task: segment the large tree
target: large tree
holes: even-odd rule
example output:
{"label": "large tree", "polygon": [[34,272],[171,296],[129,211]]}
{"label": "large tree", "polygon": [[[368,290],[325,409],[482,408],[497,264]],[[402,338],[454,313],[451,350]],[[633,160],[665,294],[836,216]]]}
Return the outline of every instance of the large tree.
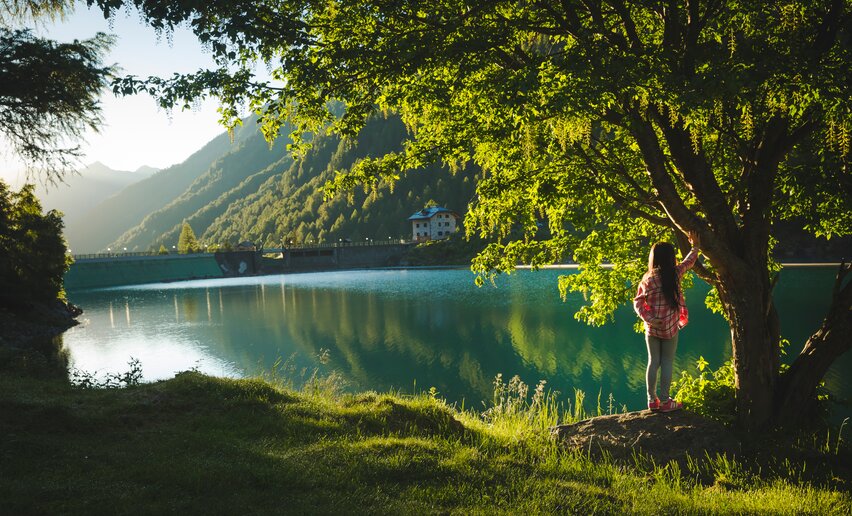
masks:
{"label": "large tree", "polygon": [[[650,240],[670,239],[685,249],[684,233],[698,232],[707,261],[695,271],[713,287],[710,301],[730,322],[736,378],[738,418],[744,429],[797,420],[814,397],[815,388],[834,359],[852,346],[852,285],[839,278],[826,319],[785,373],[780,371],[780,329],[771,293],[781,267],[771,259],[775,223],[792,218],[815,235],[829,238],[851,234],[849,154],[852,14],[849,0],[781,1],[690,0],[686,2],[613,0],[511,1],[451,0],[277,0],[273,1],[92,0],[108,14],[131,3],[160,31],[186,22],[211,51],[222,68],[166,79],[126,78],[113,86],[122,93],[149,91],[165,105],[180,105],[211,92],[223,101],[223,121],[232,126],[245,103],[260,114],[268,138],[274,138],[284,120],[293,119],[301,133],[327,129],[351,137],[377,112],[399,112],[411,131],[403,151],[363,162],[328,186],[329,193],[360,183],[392,182],[403,172],[441,161],[457,168],[473,160],[487,173],[465,218],[468,231],[512,239],[489,247],[473,264],[481,274],[511,269],[519,260],[544,265],[572,253],[582,270],[561,280],[561,288],[582,291],[590,302],[576,316],[600,325],[634,293]],[[272,85],[254,77],[253,64],[266,63],[277,82]],[[346,113],[336,118],[328,109],[330,99],[344,103]],[[547,239],[536,238],[541,221],[550,228]]]}
{"label": "large tree", "polygon": [[11,191],[4,183],[0,181],[0,307],[16,308],[51,302],[57,299],[64,299],[63,280],[71,262],[71,257],[66,254],[66,246],[62,234],[63,224],[60,214],[53,209],[43,215],[41,205],[34,193],[32,184],[25,186],[18,192]]}

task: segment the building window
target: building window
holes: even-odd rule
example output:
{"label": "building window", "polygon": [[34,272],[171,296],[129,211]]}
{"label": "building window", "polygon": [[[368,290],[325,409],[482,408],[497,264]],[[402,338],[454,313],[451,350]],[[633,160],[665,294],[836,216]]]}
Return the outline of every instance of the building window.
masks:
{"label": "building window", "polygon": [[440,230],[438,233],[439,236],[442,236],[443,234],[442,230],[441,232]]}

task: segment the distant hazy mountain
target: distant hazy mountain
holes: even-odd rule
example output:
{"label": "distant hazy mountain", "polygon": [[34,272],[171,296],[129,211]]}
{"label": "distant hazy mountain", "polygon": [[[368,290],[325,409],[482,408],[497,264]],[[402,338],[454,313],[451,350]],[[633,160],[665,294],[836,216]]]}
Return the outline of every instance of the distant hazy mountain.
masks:
{"label": "distant hazy mountain", "polygon": [[226,131],[219,135],[183,162],[159,171],[138,182],[131,184],[98,203],[92,202],[86,204],[93,207],[87,210],[79,217],[66,219],[65,237],[74,253],[90,253],[104,250],[124,233],[140,223],[145,217],[170,203],[181,194],[218,159],[240,145],[246,137],[256,131],[253,123],[247,124],[251,129],[237,130],[233,144]]}
{"label": "distant hazy mountain", "polygon": [[38,184],[35,190],[45,210],[55,209],[63,212],[66,225],[73,224],[87,211],[97,204],[128,186],[146,178],[158,170],[151,167],[142,167],[135,172],[114,170],[99,162],[95,162],[76,173],[67,175],[64,182],[53,185]]}

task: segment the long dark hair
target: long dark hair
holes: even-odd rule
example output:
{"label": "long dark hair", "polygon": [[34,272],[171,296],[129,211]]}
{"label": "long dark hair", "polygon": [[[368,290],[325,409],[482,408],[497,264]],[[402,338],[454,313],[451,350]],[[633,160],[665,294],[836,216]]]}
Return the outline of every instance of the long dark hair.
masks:
{"label": "long dark hair", "polygon": [[658,270],[661,280],[662,291],[665,297],[670,303],[673,308],[679,307],[679,289],[675,261],[675,252],[674,248],[670,243],[662,242],[658,242],[652,246],[649,256],[648,265],[648,273],[651,274]]}

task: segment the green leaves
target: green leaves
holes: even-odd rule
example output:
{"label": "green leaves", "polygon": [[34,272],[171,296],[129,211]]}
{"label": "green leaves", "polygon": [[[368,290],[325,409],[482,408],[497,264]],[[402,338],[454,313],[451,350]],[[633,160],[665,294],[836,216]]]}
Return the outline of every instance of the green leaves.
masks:
{"label": "green leaves", "polygon": [[48,303],[64,296],[63,278],[72,261],[67,251],[62,234],[63,225],[61,214],[54,210],[44,213],[31,185],[26,185],[18,192],[10,191],[6,184],[0,180],[0,305],[15,308],[26,306],[33,302]]}
{"label": "green leaves", "polygon": [[[685,231],[701,231],[710,261],[734,263],[766,276],[772,222],[797,217],[813,234],[831,236],[849,234],[848,149],[852,115],[850,55],[847,2],[732,2],[676,5],[570,2],[558,4],[450,0],[441,2],[301,1],[215,1],[202,4],[171,0],[89,0],[111,15],[121,4],[134,5],[155,28],[166,29],[187,22],[215,56],[222,68],[162,81],[147,79],[145,88],[166,105],[181,105],[208,94],[220,97],[224,124],[233,124],[244,104],[260,114],[265,137],[275,139],[284,119],[295,124],[293,150],[304,154],[309,134],[336,134],[351,142],[374,114],[398,114],[410,132],[403,148],[365,158],[324,185],[326,201],[361,184],[369,190],[396,183],[407,172],[440,163],[458,171],[473,163],[483,171],[465,220],[466,232],[496,241],[472,265],[483,281],[523,260],[536,266],[572,255],[582,272],[562,282],[563,291],[580,291],[589,301],[577,317],[599,325],[626,299],[642,271],[647,245],[656,240],[674,240]],[[276,86],[256,81],[251,70],[252,62],[270,67]],[[710,283],[723,281],[714,268],[699,270]]]}

